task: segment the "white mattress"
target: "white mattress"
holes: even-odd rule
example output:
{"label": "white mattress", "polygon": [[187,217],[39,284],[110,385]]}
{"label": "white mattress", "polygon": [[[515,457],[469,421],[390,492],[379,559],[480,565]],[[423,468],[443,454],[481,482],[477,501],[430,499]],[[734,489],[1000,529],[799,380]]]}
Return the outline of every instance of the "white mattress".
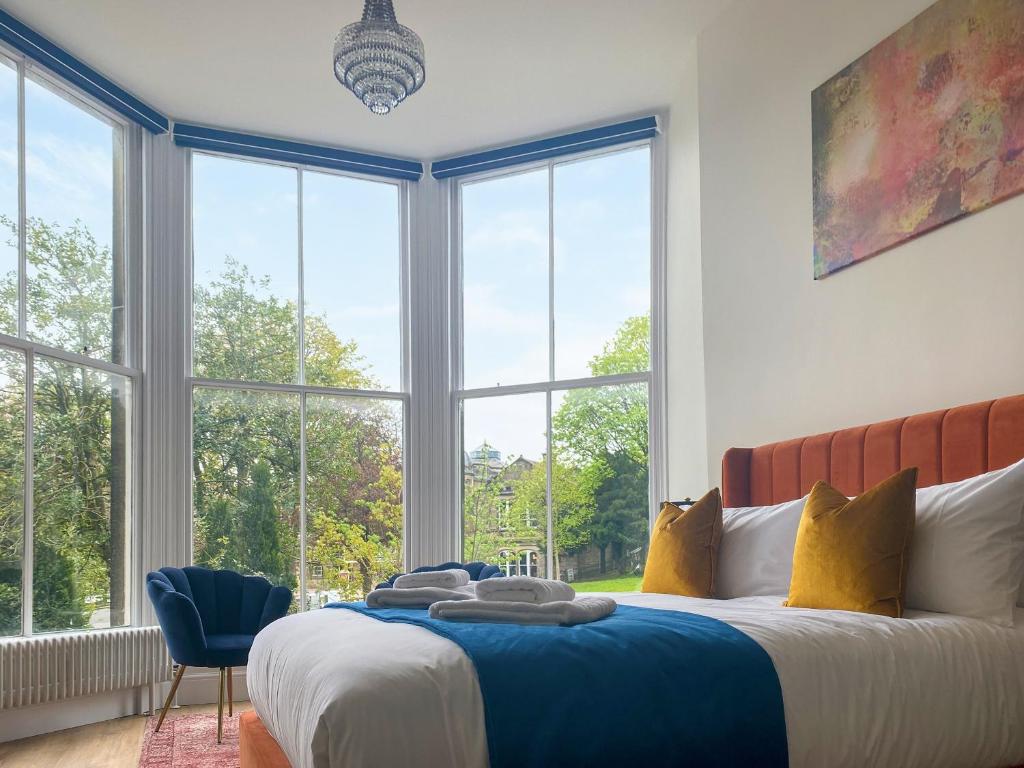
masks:
{"label": "white mattress", "polygon": [[[903,620],[845,612],[782,608],[781,597],[704,600],[662,595],[629,593],[609,595],[624,604],[693,612],[725,621],[755,639],[773,659],[783,692],[791,766],[998,767],[1024,763],[1024,610],[1017,609],[1015,629],[1008,629],[974,619],[911,611]],[[247,678],[250,697],[259,716],[281,745],[294,768],[488,766],[481,696],[472,663],[457,645],[417,626],[381,622],[344,609],[327,609],[289,616],[272,624],[258,635],[250,654]],[[524,679],[522,690],[508,693],[529,700],[529,681]]]}

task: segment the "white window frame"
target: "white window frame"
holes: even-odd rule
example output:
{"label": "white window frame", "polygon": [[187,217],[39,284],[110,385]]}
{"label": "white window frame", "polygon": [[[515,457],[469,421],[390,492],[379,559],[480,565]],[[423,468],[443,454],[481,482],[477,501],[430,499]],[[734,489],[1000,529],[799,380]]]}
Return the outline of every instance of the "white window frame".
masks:
{"label": "white window frame", "polygon": [[[649,458],[649,529],[653,524],[662,499],[667,498],[667,467],[665,442],[666,322],[666,165],[664,137],[658,133],[653,138],[452,179],[449,185],[449,277],[450,379],[451,383],[450,424],[452,443],[451,498],[458,500],[457,539],[461,554],[465,529],[462,466],[462,404],[468,400],[519,394],[545,393],[546,531],[546,574],[553,579],[554,553],[547,544],[553,540],[552,455],[551,437],[552,397],[556,391],[637,383],[646,383],[648,392]],[[650,150],[651,217],[650,272],[651,358],[649,371],[569,379],[555,379],[554,200],[554,172],[557,167],[643,147]],[[462,190],[465,185],[537,171],[546,169],[548,185],[548,322],[549,381],[463,389],[463,357]]]}
{"label": "white window frame", "polygon": [[[187,408],[186,452],[188,469],[184,491],[188,513],[185,517],[185,550],[189,564],[194,560],[194,478],[192,470],[194,393],[197,388],[247,392],[267,392],[299,395],[299,520],[299,611],[307,611],[306,511],[306,405],[309,394],[401,402],[403,419],[402,436],[403,565],[408,562],[411,543],[408,535],[409,525],[408,472],[410,447],[410,346],[409,342],[410,186],[408,181],[340,171],[299,163],[258,159],[224,152],[188,149],[186,153],[185,238],[185,361]],[[298,361],[299,383],[281,383],[202,378],[194,375],[193,359],[194,265],[193,216],[193,158],[196,154],[258,164],[293,169],[297,178],[297,259]],[[400,267],[400,319],[401,389],[396,391],[326,387],[305,384],[303,218],[303,175],[306,171],[393,185],[398,191]]]}
{"label": "white window frame", "polygon": [[[16,336],[0,333],[0,346],[23,353],[26,361],[24,384],[25,412],[21,605],[22,611],[21,634],[10,637],[27,637],[92,631],[88,628],[36,633],[33,626],[34,475],[33,433],[34,368],[36,356],[47,357],[69,365],[81,366],[123,377],[129,385],[126,459],[129,465],[125,478],[127,531],[125,617],[124,627],[135,626],[140,617],[141,590],[136,587],[142,581],[139,570],[141,489],[142,462],[138,452],[142,435],[142,393],[143,299],[142,280],[144,269],[143,227],[143,144],[142,129],[21,53],[0,43],[0,55],[15,68],[18,78],[18,160],[18,327]],[[120,131],[122,148],[121,225],[112,231],[124,255],[124,361],[121,365],[32,341],[27,338],[27,297],[25,81],[28,77],[81,109]]]}

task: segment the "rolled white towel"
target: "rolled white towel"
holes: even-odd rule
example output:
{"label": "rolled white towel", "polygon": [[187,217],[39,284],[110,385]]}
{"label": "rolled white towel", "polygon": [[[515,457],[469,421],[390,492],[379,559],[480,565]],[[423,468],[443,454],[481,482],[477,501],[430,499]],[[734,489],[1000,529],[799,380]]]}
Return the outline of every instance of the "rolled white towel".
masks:
{"label": "rolled white towel", "polygon": [[472,587],[466,586],[454,589],[448,589],[437,587],[416,587],[403,589],[387,588],[376,589],[367,594],[366,603],[369,608],[401,607],[408,608],[425,608],[439,601],[456,601],[473,599],[474,595]]}
{"label": "rolled white towel", "polygon": [[576,592],[569,584],[560,581],[526,576],[512,576],[510,577],[495,577],[478,582],[476,589],[476,597],[481,600],[530,603],[541,604],[556,601],[569,601],[574,599]]}
{"label": "rolled white towel", "polygon": [[406,574],[398,577],[394,583],[394,589],[405,589],[423,587],[437,587],[451,589],[467,585],[470,580],[468,572],[462,569],[449,569],[438,571],[430,571]]}
{"label": "rolled white towel", "polygon": [[582,597],[574,600],[549,602],[541,604],[476,599],[438,602],[431,604],[429,611],[430,618],[450,620],[473,620],[486,622],[534,625],[557,625],[570,626],[596,621],[613,613],[618,605],[609,597]]}

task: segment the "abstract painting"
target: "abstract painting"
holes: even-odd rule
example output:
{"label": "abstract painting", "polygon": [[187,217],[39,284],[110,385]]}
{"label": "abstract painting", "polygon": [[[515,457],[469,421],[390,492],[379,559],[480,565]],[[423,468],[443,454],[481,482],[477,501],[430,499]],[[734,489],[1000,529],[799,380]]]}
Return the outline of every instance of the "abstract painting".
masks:
{"label": "abstract painting", "polygon": [[812,92],[814,274],[817,279],[1024,191],[1024,0],[940,0]]}

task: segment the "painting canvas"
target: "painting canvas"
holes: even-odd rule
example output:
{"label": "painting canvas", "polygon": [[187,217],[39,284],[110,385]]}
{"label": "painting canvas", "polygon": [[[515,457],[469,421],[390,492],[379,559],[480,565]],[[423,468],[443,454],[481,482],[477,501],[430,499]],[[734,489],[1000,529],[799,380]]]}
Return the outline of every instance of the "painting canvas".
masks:
{"label": "painting canvas", "polygon": [[1024,0],[941,0],[813,91],[812,99],[814,222],[814,268],[816,280],[935,228],[1024,191]]}

